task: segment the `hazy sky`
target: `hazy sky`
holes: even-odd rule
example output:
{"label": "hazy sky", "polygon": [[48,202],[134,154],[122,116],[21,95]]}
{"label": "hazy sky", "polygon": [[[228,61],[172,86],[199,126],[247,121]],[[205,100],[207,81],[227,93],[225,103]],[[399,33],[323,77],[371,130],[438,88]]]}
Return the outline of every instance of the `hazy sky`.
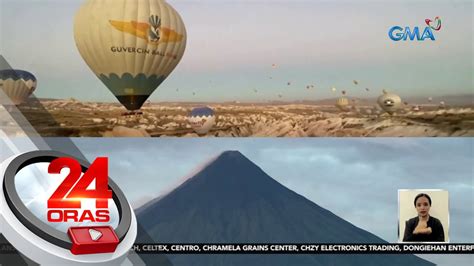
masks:
{"label": "hazy sky", "polygon": [[[443,189],[449,191],[450,211],[450,241],[454,243],[465,242],[472,243],[474,239],[474,167],[472,163],[474,156],[474,138],[446,138],[442,139],[426,138],[411,139],[387,138],[372,139],[354,138],[330,138],[280,139],[274,138],[260,139],[252,138],[228,139],[220,138],[194,139],[77,139],[73,140],[82,152],[91,160],[98,156],[109,156],[110,175],[124,191],[135,207],[151,199],[165,194],[188,177],[211,158],[227,150],[238,150],[259,166],[269,175],[285,186],[350,222],[391,242],[397,242],[398,200],[398,189]],[[447,256],[428,256],[427,258],[446,265],[453,259],[453,255]],[[458,256],[460,265],[473,260],[472,256]]]}
{"label": "hazy sky", "polygon": [[[376,97],[384,87],[405,96],[420,95],[428,97],[450,94],[464,94],[473,92],[473,6],[472,1],[443,0],[415,1],[350,1],[346,0],[324,1],[267,0],[229,1],[213,0],[191,1],[170,0],[169,3],[182,15],[188,35],[187,49],[181,62],[171,75],[152,96],[152,101],[221,101],[225,100],[256,101],[276,100],[281,93],[286,100],[303,99],[312,100],[334,97],[329,87],[335,86],[340,90],[345,89],[349,95],[360,97]],[[39,83],[36,93],[37,97],[74,98],[85,100],[116,101],[112,94],[94,75],[82,59],[75,46],[72,29],[74,14],[85,0],[0,0],[0,52],[14,68],[30,70],[37,76]],[[440,16],[442,20],[442,29],[435,33],[436,41],[412,42],[393,42],[388,37],[389,28],[396,25],[425,28],[425,19]],[[316,89],[306,90],[306,85],[314,84]],[[361,83],[357,86],[351,82],[355,79]],[[272,69],[272,64],[277,64],[278,68]],[[364,91],[367,86],[371,92]]]}

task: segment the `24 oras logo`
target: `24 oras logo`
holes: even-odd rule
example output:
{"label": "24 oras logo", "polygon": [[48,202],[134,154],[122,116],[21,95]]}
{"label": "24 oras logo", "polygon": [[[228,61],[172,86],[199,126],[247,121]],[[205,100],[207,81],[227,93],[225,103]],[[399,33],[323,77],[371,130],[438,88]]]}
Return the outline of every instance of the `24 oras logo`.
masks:
{"label": "24 oras logo", "polygon": [[[50,222],[103,222],[105,223],[110,221],[110,214],[108,208],[108,200],[112,198],[112,191],[108,189],[108,159],[104,157],[98,157],[81,177],[82,169],[80,163],[72,158],[63,157],[56,159],[49,164],[48,171],[49,174],[59,174],[64,167],[70,170],[67,176],[47,201],[48,210],[46,219]],[[82,201],[89,199],[95,200],[95,211],[87,209],[82,209]],[[95,182],[95,188],[89,189],[94,180]]]}
{"label": "24 oras logo", "polygon": [[433,20],[429,19],[425,19],[426,27],[425,26],[422,32],[419,27],[415,26],[413,29],[407,26],[403,28],[399,26],[395,26],[391,27],[388,33],[390,39],[394,41],[401,41],[399,40],[407,41],[408,38],[411,41],[417,40],[418,41],[423,41],[427,39],[434,41],[436,40],[435,35],[433,31],[440,31],[442,23],[440,17],[438,16]]}

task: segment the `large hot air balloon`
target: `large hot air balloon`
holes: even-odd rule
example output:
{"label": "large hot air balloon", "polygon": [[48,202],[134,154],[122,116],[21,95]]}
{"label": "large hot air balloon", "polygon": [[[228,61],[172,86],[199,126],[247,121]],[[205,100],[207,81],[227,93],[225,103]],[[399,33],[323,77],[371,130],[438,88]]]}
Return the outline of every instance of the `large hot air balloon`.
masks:
{"label": "large hot air balloon", "polygon": [[175,68],[183,56],[186,44],[186,31],[182,20],[178,13],[164,0],[115,0],[111,1],[97,0],[87,0],[82,6],[75,17],[74,28],[74,35],[77,47],[84,60],[92,70],[126,108],[131,111],[139,110],[145,101]]}
{"label": "large hot air balloon", "polygon": [[397,95],[392,93],[387,92],[389,91],[384,91],[384,94],[379,97],[377,101],[379,106],[386,112],[390,114],[391,115],[392,114],[400,108],[402,102],[401,98]]}
{"label": "large hot air balloon", "polygon": [[209,107],[197,107],[192,110],[188,117],[188,120],[191,126],[197,134],[201,134],[200,135],[208,133],[213,126],[215,125],[216,119],[214,111]]}
{"label": "large hot air balloon", "polygon": [[345,97],[340,97],[342,98],[337,99],[336,103],[336,107],[342,111],[344,111],[345,112],[350,110],[349,104],[349,100]]}
{"label": "large hot air balloon", "polygon": [[22,70],[15,70],[9,69],[7,70],[0,70],[0,87],[4,92],[10,99],[13,104],[18,105],[25,102],[27,98],[31,95],[36,88],[37,84],[37,81],[35,76],[29,72]]}

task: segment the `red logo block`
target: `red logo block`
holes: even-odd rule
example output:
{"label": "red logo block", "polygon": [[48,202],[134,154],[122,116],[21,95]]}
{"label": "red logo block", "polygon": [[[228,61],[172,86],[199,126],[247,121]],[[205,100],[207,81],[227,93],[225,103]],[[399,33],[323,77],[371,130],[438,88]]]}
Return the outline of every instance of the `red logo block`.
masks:
{"label": "red logo block", "polygon": [[93,254],[102,253],[109,253],[114,252],[116,248],[119,243],[119,240],[112,227],[108,226],[92,226],[88,227],[70,227],[68,230],[68,234],[71,240],[73,245],[71,249],[71,253],[75,255]]}

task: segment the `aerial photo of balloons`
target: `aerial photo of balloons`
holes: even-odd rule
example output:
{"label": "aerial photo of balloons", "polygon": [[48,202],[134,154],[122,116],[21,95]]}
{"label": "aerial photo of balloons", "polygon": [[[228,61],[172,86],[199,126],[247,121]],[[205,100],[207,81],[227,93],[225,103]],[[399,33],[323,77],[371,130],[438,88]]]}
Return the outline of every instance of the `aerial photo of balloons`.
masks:
{"label": "aerial photo of balloons", "polygon": [[[321,137],[395,137],[474,136],[474,90],[472,80],[472,38],[466,33],[471,31],[471,3],[460,2],[454,5],[448,1],[432,6],[404,1],[387,3],[334,1],[252,1],[100,0],[40,1],[4,1],[1,7],[22,12],[5,12],[1,19],[2,48],[0,58],[0,103],[4,111],[19,111],[41,136],[92,137]],[[390,38],[391,28],[400,25],[428,30],[431,37],[422,40],[399,33],[402,39]],[[405,14],[432,14],[432,17],[411,17]],[[438,15],[436,28],[429,23]],[[449,23],[450,27],[442,27],[442,23]],[[348,8],[339,8],[342,2]]]}

